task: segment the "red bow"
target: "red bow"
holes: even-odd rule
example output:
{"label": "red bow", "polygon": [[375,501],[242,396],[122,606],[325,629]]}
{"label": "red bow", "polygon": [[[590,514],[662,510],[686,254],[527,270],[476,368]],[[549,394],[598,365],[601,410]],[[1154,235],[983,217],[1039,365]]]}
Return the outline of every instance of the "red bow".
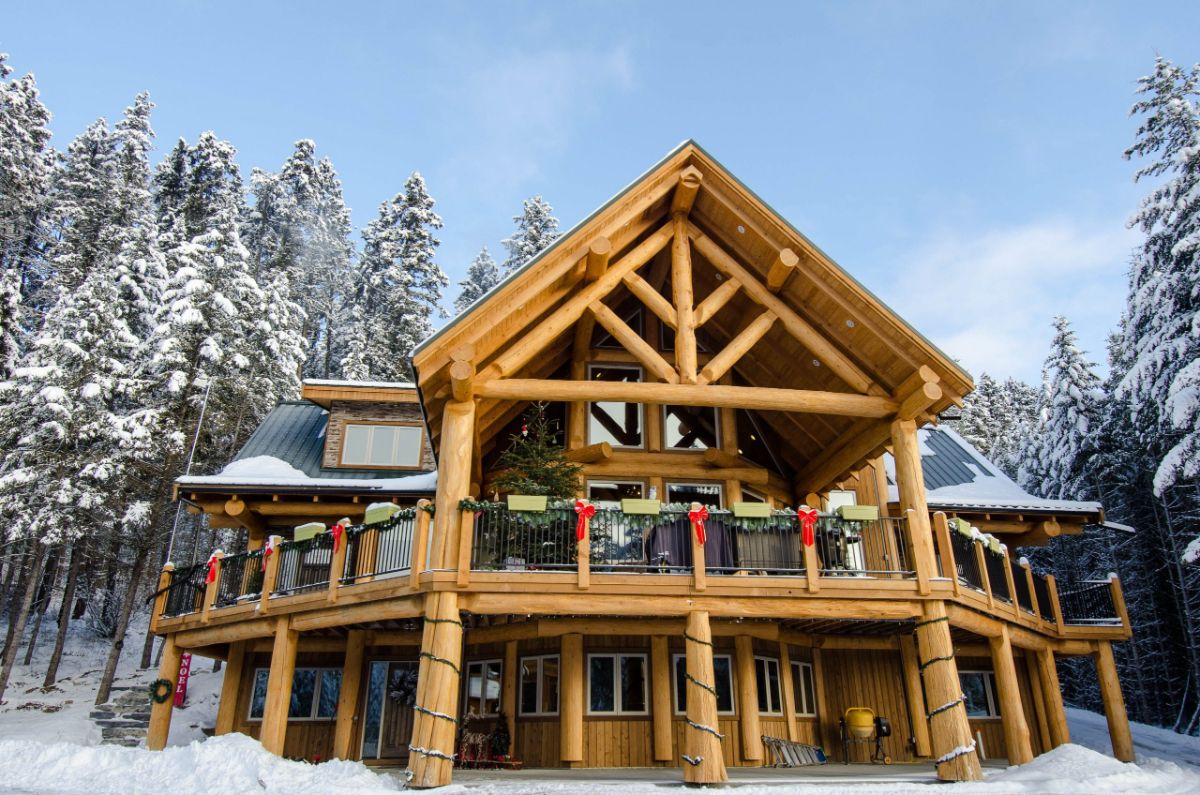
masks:
{"label": "red bow", "polygon": [[595,515],[596,509],[594,505],[577,499],[574,509],[578,516],[576,531],[576,536],[578,542],[584,539],[588,521]]}
{"label": "red bow", "polygon": [[707,508],[702,505],[698,509],[690,511],[688,515],[695,528],[697,539],[702,546],[706,541],[705,526],[705,521],[709,516]]}
{"label": "red bow", "polygon": [[805,546],[811,546],[815,543],[814,530],[820,513],[815,509],[801,508],[796,512],[801,522],[802,534],[802,539]]}
{"label": "red bow", "polygon": [[267,560],[274,551],[274,544],[270,536],[265,541],[261,563],[261,571],[265,572],[267,568]]}
{"label": "red bow", "polygon": [[333,534],[333,550],[335,553],[339,550],[346,528],[340,521],[332,526],[331,531]]}
{"label": "red bow", "polygon": [[215,582],[217,575],[217,565],[218,558],[216,553],[214,552],[208,560],[207,565],[205,583],[208,584]]}

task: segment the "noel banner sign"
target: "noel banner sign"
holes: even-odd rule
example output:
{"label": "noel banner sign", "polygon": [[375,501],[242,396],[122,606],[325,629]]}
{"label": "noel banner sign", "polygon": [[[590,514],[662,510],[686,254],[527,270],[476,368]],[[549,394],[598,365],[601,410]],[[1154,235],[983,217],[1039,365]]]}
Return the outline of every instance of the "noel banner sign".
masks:
{"label": "noel banner sign", "polygon": [[174,706],[182,708],[185,704],[192,654],[185,652],[181,656],[180,668],[175,693],[174,702]]}

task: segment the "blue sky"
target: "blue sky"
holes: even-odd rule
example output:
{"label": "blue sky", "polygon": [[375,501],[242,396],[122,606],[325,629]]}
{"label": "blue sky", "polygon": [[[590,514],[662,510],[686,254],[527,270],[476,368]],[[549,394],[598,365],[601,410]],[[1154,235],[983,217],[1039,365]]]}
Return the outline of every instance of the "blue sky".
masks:
{"label": "blue sky", "polygon": [[98,115],[114,119],[140,89],[152,92],[160,155],[176,139],[211,129],[237,146],[244,175],[254,166],[278,168],[298,138],[313,138],[338,169],[358,228],[414,169],[423,173],[445,221],[439,262],[455,282],[483,243],[498,255],[523,198],[541,192],[568,228],[684,139],[693,137],[867,286],[971,370],[1037,380],[1055,312],[1068,314],[1095,361],[1104,361],[1104,341],[1122,309],[1128,255],[1138,238],[1124,224],[1145,189],[1131,183],[1132,165],[1121,158],[1136,125],[1127,115],[1136,78],[1150,70],[1156,52],[1183,64],[1199,60],[1200,3],[1152,4],[1031,2],[679,3],[660,2],[450,3],[152,3],[19,3],[6,8],[0,43],[16,70],[36,73],[60,149]]}

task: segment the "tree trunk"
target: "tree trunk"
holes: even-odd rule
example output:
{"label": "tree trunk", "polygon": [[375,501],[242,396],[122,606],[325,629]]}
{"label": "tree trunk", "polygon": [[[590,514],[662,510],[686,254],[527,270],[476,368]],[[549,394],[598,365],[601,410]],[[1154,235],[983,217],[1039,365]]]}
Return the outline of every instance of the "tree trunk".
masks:
{"label": "tree trunk", "polygon": [[51,558],[41,579],[41,584],[35,597],[34,607],[36,614],[34,625],[27,646],[23,663],[26,667],[31,665],[42,623],[58,581],[66,548],[64,546],[59,549],[58,554]]}
{"label": "tree trunk", "polygon": [[129,584],[122,602],[111,646],[97,693],[96,704],[102,704],[108,701],[122,650],[132,609],[136,601],[143,572],[148,555],[148,549],[143,547],[138,550],[131,572]]}
{"label": "tree trunk", "polygon": [[70,565],[65,585],[59,616],[54,649],[51,656],[43,683],[43,687],[47,688],[55,684],[58,668],[60,664],[70,621],[72,617],[72,603],[75,597],[75,592],[80,568],[84,553],[85,542],[81,540],[72,545]]}
{"label": "tree trunk", "polygon": [[33,562],[33,570],[26,579],[25,590],[13,624],[12,639],[5,650],[0,668],[0,703],[1,703],[15,663],[18,649],[29,615],[36,590],[46,563],[47,555],[46,550],[40,546],[40,542],[33,541],[37,545],[31,551]]}
{"label": "tree trunk", "polygon": [[16,557],[13,565],[17,568],[16,585],[9,595],[7,608],[9,620],[2,653],[6,655],[13,641],[17,618],[20,611],[20,603],[22,595],[26,590],[30,575],[30,541],[26,539]]}

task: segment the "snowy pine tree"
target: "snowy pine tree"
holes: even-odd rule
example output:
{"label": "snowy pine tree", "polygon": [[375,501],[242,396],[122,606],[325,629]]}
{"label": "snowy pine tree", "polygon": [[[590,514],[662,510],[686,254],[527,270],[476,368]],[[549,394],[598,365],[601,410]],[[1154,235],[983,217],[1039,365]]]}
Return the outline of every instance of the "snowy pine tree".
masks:
{"label": "snowy pine tree", "polygon": [[465,279],[460,282],[461,292],[455,303],[455,311],[460,314],[467,309],[500,282],[499,270],[485,245],[469,266]]}
{"label": "snowy pine tree", "polygon": [[511,237],[504,240],[503,244],[508,254],[501,267],[504,276],[516,271],[554,242],[561,235],[558,231],[558,219],[553,216],[553,208],[539,194],[524,201],[522,214],[512,217],[518,228]]}
{"label": "snowy pine tree", "polygon": [[404,192],[381,205],[379,215],[363,232],[363,250],[359,261],[351,300],[350,323],[342,366],[344,377],[357,380],[402,380],[412,377],[408,359],[414,347],[433,331],[432,321],[441,299],[441,291],[449,282],[433,259],[439,242],[432,234],[443,225],[441,219],[433,210],[434,200],[427,194],[421,174],[414,173],[406,183]]}

